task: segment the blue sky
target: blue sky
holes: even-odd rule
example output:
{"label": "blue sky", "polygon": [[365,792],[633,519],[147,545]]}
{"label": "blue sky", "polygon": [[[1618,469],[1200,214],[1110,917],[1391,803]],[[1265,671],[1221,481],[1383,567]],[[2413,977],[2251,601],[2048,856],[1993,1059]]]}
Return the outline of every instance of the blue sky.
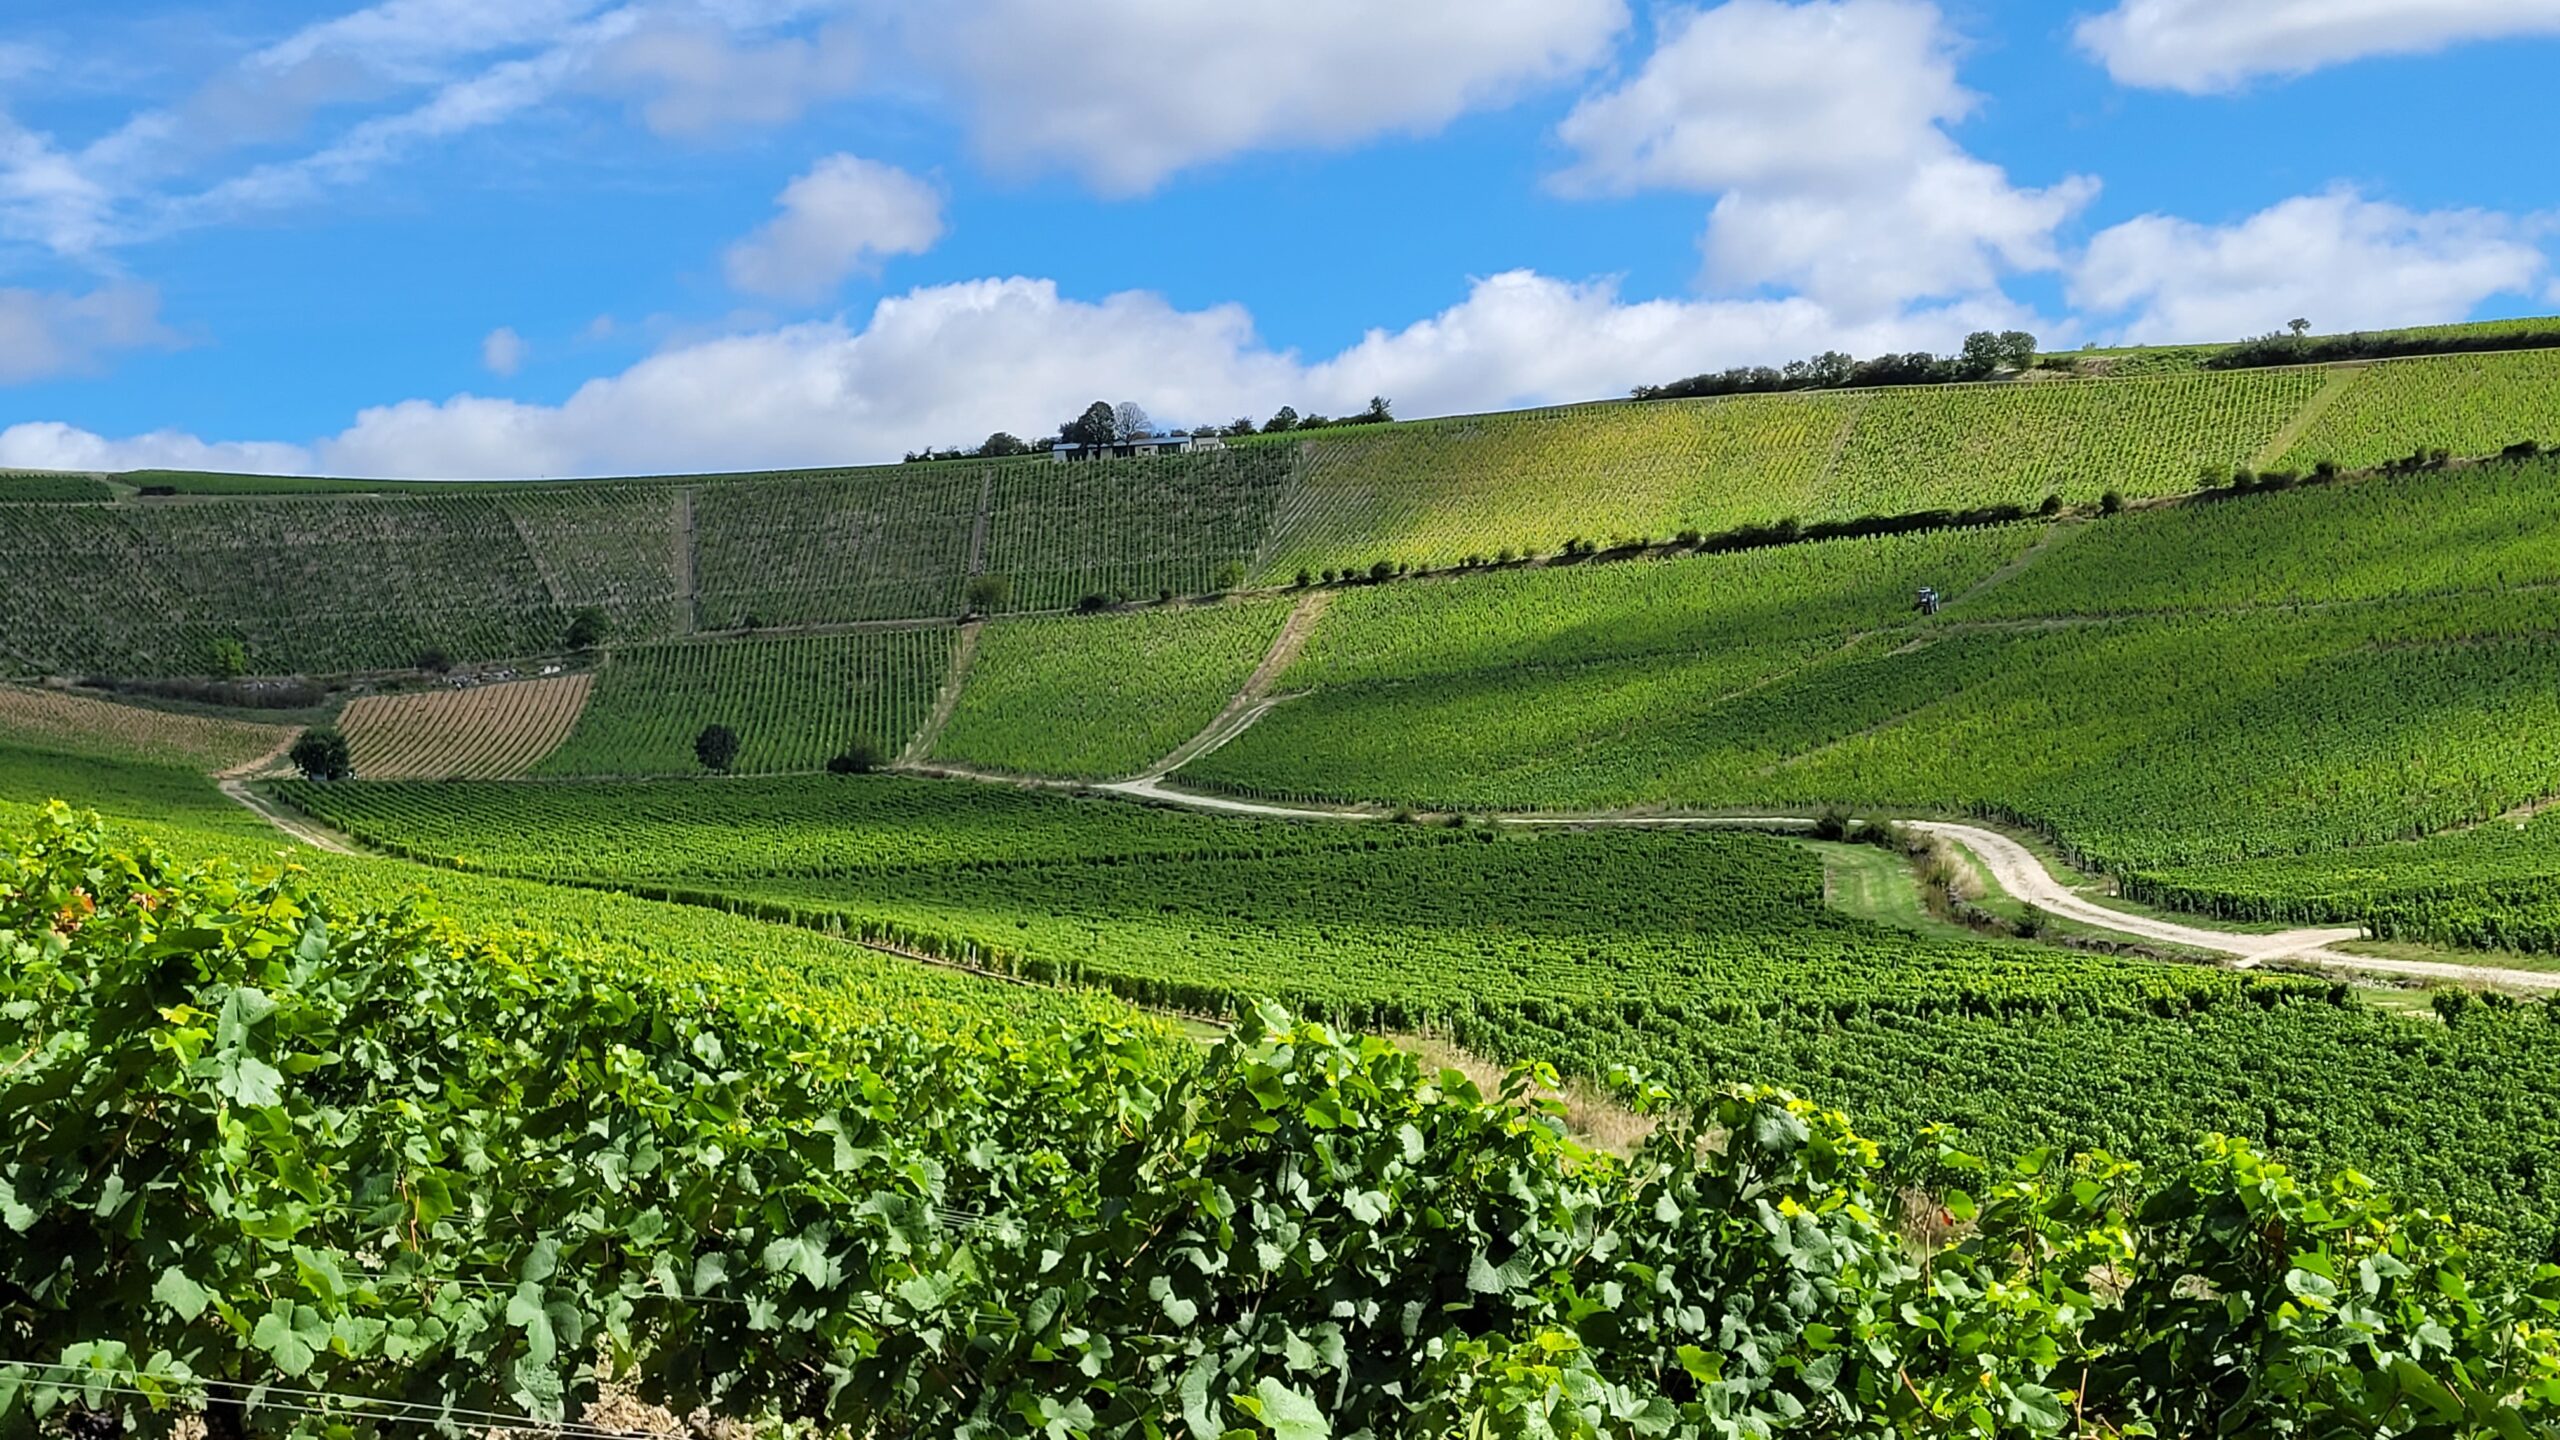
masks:
{"label": "blue sky", "polygon": [[2534,98],[2560,52],[2560,0],[1747,0],[1649,6],[1622,0],[511,0],[383,0],[380,4],[132,0],[112,6],[10,6],[0,17],[0,465],[123,468],[156,463],[454,477],[845,463],[1054,426],[1092,398],[1135,399],[1168,424],[1356,406],[1383,392],[1408,416],[1607,396],[1639,382],[1824,349],[1949,348],[1970,328],[2023,326],[2056,343],[2230,338],[2305,316],[2326,329],[2560,310],[2553,118]]}

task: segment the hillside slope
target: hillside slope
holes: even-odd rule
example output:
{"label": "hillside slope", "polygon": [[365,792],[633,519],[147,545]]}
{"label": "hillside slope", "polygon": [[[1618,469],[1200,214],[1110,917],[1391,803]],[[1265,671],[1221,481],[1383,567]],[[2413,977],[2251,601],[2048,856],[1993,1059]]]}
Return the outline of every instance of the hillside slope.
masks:
{"label": "hillside slope", "polygon": [[2560,427],[2560,370],[2549,353],[2512,352],[2371,364],[1588,406],[1257,439],[1213,454],[1075,468],[1040,459],[638,482],[472,485],[210,480],[163,497],[126,482],[101,501],[89,480],[0,501],[0,664],[20,674],[197,674],[212,671],[221,641],[240,641],[253,674],[404,668],[430,649],[464,662],[557,652],[579,610],[601,609],[618,644],[730,631],[957,618],[972,574],[1002,578],[1002,612],[1066,608],[1089,597],[1139,599],[1375,567],[1427,568],[1690,532],[1937,510],[2181,494],[2205,468],[2243,465],[2298,428],[2289,463],[2368,462],[2437,447],[2478,454]]}

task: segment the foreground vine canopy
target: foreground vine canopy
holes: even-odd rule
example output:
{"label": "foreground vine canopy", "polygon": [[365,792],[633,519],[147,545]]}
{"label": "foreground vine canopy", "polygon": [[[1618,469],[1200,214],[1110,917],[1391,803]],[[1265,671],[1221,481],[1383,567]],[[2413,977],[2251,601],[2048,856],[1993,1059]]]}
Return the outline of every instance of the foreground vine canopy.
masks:
{"label": "foreground vine canopy", "polygon": [[[1675,1115],[1624,1157],[1570,1139],[1543,1067],[1516,1067],[1493,1094],[1398,1047],[1255,1006],[1206,1057],[1148,1026],[1089,1021],[952,1034],[832,1020],[793,998],[687,974],[596,964],[529,934],[474,941],[417,909],[340,906],[297,873],[183,865],[55,805],[15,844],[0,889],[0,1115],[0,1432],[21,1436],[109,1416],[153,1432],[201,1411],[216,1434],[526,1427],[578,1416],[607,1384],[680,1413],[813,1422],[854,1434],[1110,1436],[2263,1434],[2522,1437],[2560,1427],[2560,1269],[2478,1262],[2453,1219],[2395,1207],[2358,1175],[2298,1176],[2237,1139],[2209,1138],[2183,1163],[2146,1169],[2100,1155],[1981,1161],[1937,1139],[1892,1166],[1838,1114],[1769,1089],[1732,1089]],[[1660,1111],[1667,1093],[1622,1076],[1630,1104]]]}

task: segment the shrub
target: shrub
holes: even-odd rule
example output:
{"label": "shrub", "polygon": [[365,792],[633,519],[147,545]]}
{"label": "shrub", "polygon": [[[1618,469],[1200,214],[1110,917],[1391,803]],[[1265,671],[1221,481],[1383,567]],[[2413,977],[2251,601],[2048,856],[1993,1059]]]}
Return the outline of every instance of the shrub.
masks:
{"label": "shrub", "polygon": [[2475,1000],[2471,991],[2457,988],[2438,989],[2431,997],[2430,1002],[2435,1012],[2447,1026],[2457,1024]]}
{"label": "shrub", "polygon": [[1816,838],[1828,841],[1843,841],[1849,836],[1853,825],[1852,817],[1845,811],[1837,807],[1827,807],[1819,814],[1813,823],[1812,832]]}
{"label": "shrub", "polygon": [[707,769],[717,772],[727,772],[735,760],[740,746],[739,738],[729,726],[715,723],[704,728],[697,736],[694,743],[694,751],[700,764]]}
{"label": "shrub", "polygon": [[2318,482],[2327,482],[2337,480],[2342,473],[2342,468],[2336,460],[2324,459],[2315,463],[2311,477]]}
{"label": "shrub", "polygon": [[2049,493],[2037,508],[2037,513],[2041,516],[2049,518],[2059,515],[2063,509],[2064,501],[2059,493]]}
{"label": "shrub", "polygon": [[2219,463],[2209,463],[2201,467],[2198,477],[2199,488],[2205,490],[2227,488],[2233,484],[2235,476],[2233,467]]}
{"label": "shrub", "polygon": [[598,607],[589,606],[580,608],[573,614],[566,635],[566,643],[570,649],[582,651],[593,648],[608,636],[610,627],[606,613]]}
{"label": "shrub", "polygon": [[867,740],[856,742],[827,762],[827,771],[832,774],[868,774],[879,770],[885,762],[880,747]]}
{"label": "shrub", "polygon": [[1314,579],[1308,570],[1302,568],[1296,574],[1294,581],[1294,587],[1300,589],[1308,588],[1314,583]]}
{"label": "shrub", "polygon": [[2102,495],[2099,508],[2102,515],[2115,515],[2123,510],[2125,503],[2122,493],[2110,488]]}
{"label": "shrub", "polygon": [[973,614],[986,614],[1001,608],[1010,600],[1011,590],[1009,578],[998,574],[980,574],[971,578],[966,585],[965,598],[968,611]]}
{"label": "shrub", "polygon": [[1397,572],[1397,568],[1393,562],[1382,559],[1373,563],[1368,572],[1368,578],[1374,583],[1382,583],[1392,578]]}
{"label": "shrub", "polygon": [[211,641],[208,647],[208,657],[215,673],[227,679],[236,679],[245,674],[248,668],[248,653],[244,642],[236,637],[220,637]]}
{"label": "shrub", "polygon": [[1159,588],[1156,599],[1158,604],[1171,604],[1175,598],[1175,591],[1169,586]]}
{"label": "shrub", "polygon": [[1098,592],[1085,594],[1077,602],[1077,610],[1082,613],[1096,613],[1110,608],[1113,602],[1109,596]]}
{"label": "shrub", "polygon": [[447,672],[452,668],[452,661],[448,653],[440,646],[430,645],[419,652],[415,661],[415,668],[424,672],[439,674]]}
{"label": "shrub", "polygon": [[1229,561],[1219,567],[1212,577],[1211,584],[1213,589],[1222,593],[1238,590],[1244,585],[1246,578],[1246,568],[1241,562]]}
{"label": "shrub", "polygon": [[2050,923],[2050,917],[2038,907],[2030,905],[2025,907],[2021,915],[2011,926],[2014,934],[2020,939],[2036,939],[2046,931]]}
{"label": "shrub", "polygon": [[288,753],[289,761],[309,780],[329,782],[353,779],[354,772],[349,745],[342,732],[330,727],[315,727],[306,730],[294,741]]}

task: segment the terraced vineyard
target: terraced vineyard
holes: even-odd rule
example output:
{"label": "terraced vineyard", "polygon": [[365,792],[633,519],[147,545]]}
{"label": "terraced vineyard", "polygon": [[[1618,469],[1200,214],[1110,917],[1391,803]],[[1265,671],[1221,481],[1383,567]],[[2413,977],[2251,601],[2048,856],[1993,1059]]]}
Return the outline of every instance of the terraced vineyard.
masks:
{"label": "terraced vineyard", "polygon": [[700,773],[693,742],[707,725],[727,725],[740,739],[734,771],[747,775],[815,771],[860,744],[884,759],[895,755],[928,716],[958,644],[956,627],[807,636],[709,640],[624,648],[612,653],[573,732],[533,770],[544,776],[644,776]]}
{"label": "terraced vineyard", "polygon": [[560,746],[578,722],[595,677],[581,673],[416,694],[360,697],[346,705],[339,726],[347,738],[356,775],[372,779],[506,778],[521,775]]}
{"label": "terraced vineyard", "polygon": [[1291,607],[1285,602],[1264,601],[1160,610],[1112,619],[1046,617],[998,622],[986,628],[961,693],[960,703],[932,751],[934,760],[1026,774],[1106,779],[1138,772],[1210,724],[1247,679],[1279,633]]}
{"label": "terraced vineyard", "polygon": [[0,684],[0,733],[16,744],[113,759],[125,759],[210,772],[246,766],[280,751],[298,731],[293,727],[152,709],[50,690]]}
{"label": "terraced vineyard", "polygon": [[2560,351],[2544,350],[2417,358],[2377,362],[2362,369],[2348,390],[2315,419],[2284,457],[2282,464],[2304,471],[2325,459],[2354,469],[2376,466],[2441,447],[2456,455],[2494,454],[2522,440],[2560,446]]}

